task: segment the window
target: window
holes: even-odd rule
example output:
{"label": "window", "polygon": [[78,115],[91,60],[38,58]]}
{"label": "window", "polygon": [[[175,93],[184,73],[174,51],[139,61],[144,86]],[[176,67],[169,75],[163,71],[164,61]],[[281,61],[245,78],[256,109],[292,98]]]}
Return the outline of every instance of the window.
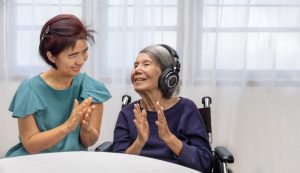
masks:
{"label": "window", "polygon": [[82,18],[82,0],[44,0],[40,1],[36,0],[14,0],[6,2],[7,6],[7,11],[6,15],[7,23],[9,29],[7,31],[9,40],[8,41],[8,50],[7,55],[9,63],[9,71],[11,76],[24,77],[22,74],[26,76],[33,74],[36,74],[42,71],[46,66],[42,59],[40,57],[38,53],[38,48],[40,31],[44,23],[52,17],[58,14],[63,13],[71,13],[75,15],[80,18]]}
{"label": "window", "polygon": [[98,10],[97,16],[101,16],[101,23],[96,29],[98,37],[95,50],[99,53],[95,57],[100,59],[95,68],[98,75],[105,78],[124,77],[121,75],[126,74],[127,79],[129,72],[132,68],[134,60],[141,49],[150,44],[166,42],[172,46],[176,47],[177,41],[177,0],[150,0],[138,1],[130,0],[126,1],[118,0],[109,0],[106,2],[101,0]]}
{"label": "window", "polygon": [[246,75],[254,80],[263,80],[276,78],[284,81],[287,74],[292,74],[300,79],[299,71],[300,69],[300,51],[299,47],[300,43],[300,25],[299,21],[300,13],[300,2],[297,0],[288,0],[284,1],[278,0],[221,0],[205,0],[203,6],[203,33],[201,59],[198,60],[201,68],[197,71],[198,76],[204,76],[208,74],[202,71],[216,69],[217,77],[224,79],[235,78],[233,79],[242,78]]}
{"label": "window", "polygon": [[10,76],[30,76],[39,72],[47,66],[39,57],[38,52],[39,33],[42,25],[50,18],[59,13],[71,13],[86,21],[96,32],[95,37],[96,43],[92,48],[90,54],[93,58],[86,64],[94,76],[111,81],[125,80],[129,80],[129,72],[138,52],[147,45],[158,43],[165,43],[171,45],[178,51],[183,68],[181,72],[183,79],[199,82],[214,79],[222,81],[239,81],[243,80],[256,81],[276,80],[285,81],[300,81],[300,50],[298,46],[300,42],[300,0],[205,0],[201,1],[195,0],[186,1],[168,0],[103,0],[99,1],[85,0],[6,0],[1,7],[4,15],[0,17],[0,22],[5,24],[2,29],[8,34],[3,35],[1,43],[6,42],[0,52],[5,58],[0,60],[5,64]]}

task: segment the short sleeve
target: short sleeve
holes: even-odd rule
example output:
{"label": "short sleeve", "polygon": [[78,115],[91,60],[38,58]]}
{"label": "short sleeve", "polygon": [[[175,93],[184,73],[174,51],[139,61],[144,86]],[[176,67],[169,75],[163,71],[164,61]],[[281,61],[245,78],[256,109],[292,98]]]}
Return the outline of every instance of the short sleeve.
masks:
{"label": "short sleeve", "polygon": [[36,90],[33,86],[31,80],[26,80],[21,83],[16,92],[9,107],[9,111],[13,112],[13,115],[11,115],[15,118],[19,118],[24,117],[28,115],[32,114],[38,111],[38,110],[42,110],[46,109],[46,107],[39,98]]}
{"label": "short sleeve", "polygon": [[82,81],[80,97],[81,99],[85,99],[89,97],[91,97],[93,98],[93,102],[104,102],[111,98],[112,97],[110,93],[102,82],[99,81],[92,78],[86,74],[85,74]]}

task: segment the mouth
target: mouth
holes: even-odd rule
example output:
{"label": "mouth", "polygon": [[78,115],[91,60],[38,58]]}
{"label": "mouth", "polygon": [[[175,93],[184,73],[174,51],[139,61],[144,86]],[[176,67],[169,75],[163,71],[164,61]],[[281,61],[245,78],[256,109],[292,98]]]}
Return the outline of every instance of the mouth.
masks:
{"label": "mouth", "polygon": [[134,82],[142,82],[146,80],[145,78],[139,77],[135,77],[134,80]]}
{"label": "mouth", "polygon": [[72,67],[72,70],[77,72],[81,70],[81,67]]}

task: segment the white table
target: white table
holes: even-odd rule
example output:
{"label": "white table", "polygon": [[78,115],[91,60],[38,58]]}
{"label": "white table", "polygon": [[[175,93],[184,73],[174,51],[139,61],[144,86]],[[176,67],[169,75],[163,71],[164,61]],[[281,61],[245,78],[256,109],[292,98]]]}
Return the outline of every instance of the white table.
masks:
{"label": "white table", "polygon": [[0,159],[0,173],[60,173],[58,172],[67,173],[137,173],[196,173],[197,171],[186,167],[171,163],[151,158],[133,155],[113,153],[97,152],[61,152],[59,153],[37,154],[36,155],[22,156],[11,158]]}

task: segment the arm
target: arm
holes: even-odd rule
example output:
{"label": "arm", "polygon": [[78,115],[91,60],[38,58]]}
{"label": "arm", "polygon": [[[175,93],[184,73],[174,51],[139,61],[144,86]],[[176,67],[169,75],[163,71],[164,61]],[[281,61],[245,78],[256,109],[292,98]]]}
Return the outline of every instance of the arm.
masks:
{"label": "arm", "polygon": [[33,115],[29,115],[21,119],[20,117],[18,120],[19,132],[22,143],[27,151],[31,154],[35,154],[52,147],[62,140],[69,132],[68,127],[65,125],[58,126],[58,127],[48,131],[42,132],[40,132],[35,120],[34,119]]}
{"label": "arm", "polygon": [[182,143],[176,136],[171,133],[168,126],[167,121],[164,115],[163,107],[161,106],[160,105],[158,101],[156,104],[156,109],[158,117],[158,119],[156,122],[156,124],[158,128],[159,137],[161,138],[172,151],[177,157],[180,156],[180,155],[182,151]]}
{"label": "arm", "polygon": [[211,172],[213,164],[213,157],[212,150],[209,143],[208,139],[208,135],[206,131],[204,123],[199,112],[196,107],[182,112],[184,117],[180,123],[178,132],[178,137],[182,142],[183,146],[182,147],[182,152],[178,159],[183,165],[196,169],[202,172]]}
{"label": "arm", "polygon": [[28,152],[32,154],[41,152],[42,151],[52,147],[58,143],[66,136],[77,128],[78,125],[83,113],[87,110],[90,103],[89,98],[79,105],[77,100],[75,100],[72,112],[70,116],[67,121],[63,124],[57,127],[47,131],[41,132],[40,131],[32,114],[18,119],[19,132],[21,140],[25,148]]}
{"label": "arm", "polygon": [[188,106],[187,111],[182,111],[182,118],[178,127],[177,132],[178,132],[177,137],[171,133],[168,127],[167,121],[164,115],[163,108],[157,102],[156,108],[158,115],[158,120],[155,122],[158,127],[159,136],[166,144],[172,151],[181,164],[191,168],[199,170],[202,172],[210,172],[212,167],[212,152],[208,140],[207,135],[203,121],[200,114],[195,106]]}
{"label": "arm", "polygon": [[94,144],[95,144],[99,137],[100,133],[102,119],[103,113],[103,103],[95,103],[94,105],[93,103],[93,108],[91,108],[91,112],[86,112],[88,113],[84,115],[82,120],[81,123],[80,137],[81,141],[85,147],[88,147],[93,145]]}
{"label": "arm", "polygon": [[124,153],[129,146],[134,142],[130,135],[130,131],[129,129],[131,125],[127,123],[132,122],[132,120],[128,120],[127,117],[128,112],[123,110],[119,113],[115,126],[114,130],[113,143],[113,147],[112,145],[113,152],[122,153]]}
{"label": "arm", "polygon": [[[135,104],[133,104],[128,107],[127,107],[120,112],[115,126],[114,133],[113,148],[113,152],[115,152],[133,154],[139,155],[143,147],[148,139],[149,134],[149,130],[148,123],[146,119],[146,112],[144,111],[140,111],[139,106]],[[131,136],[136,136],[135,132],[139,133],[138,130],[137,126],[140,128],[145,128],[145,130],[141,130],[145,133],[141,134],[138,138],[138,133],[136,138]],[[130,131],[134,129],[137,129],[137,131]]]}

